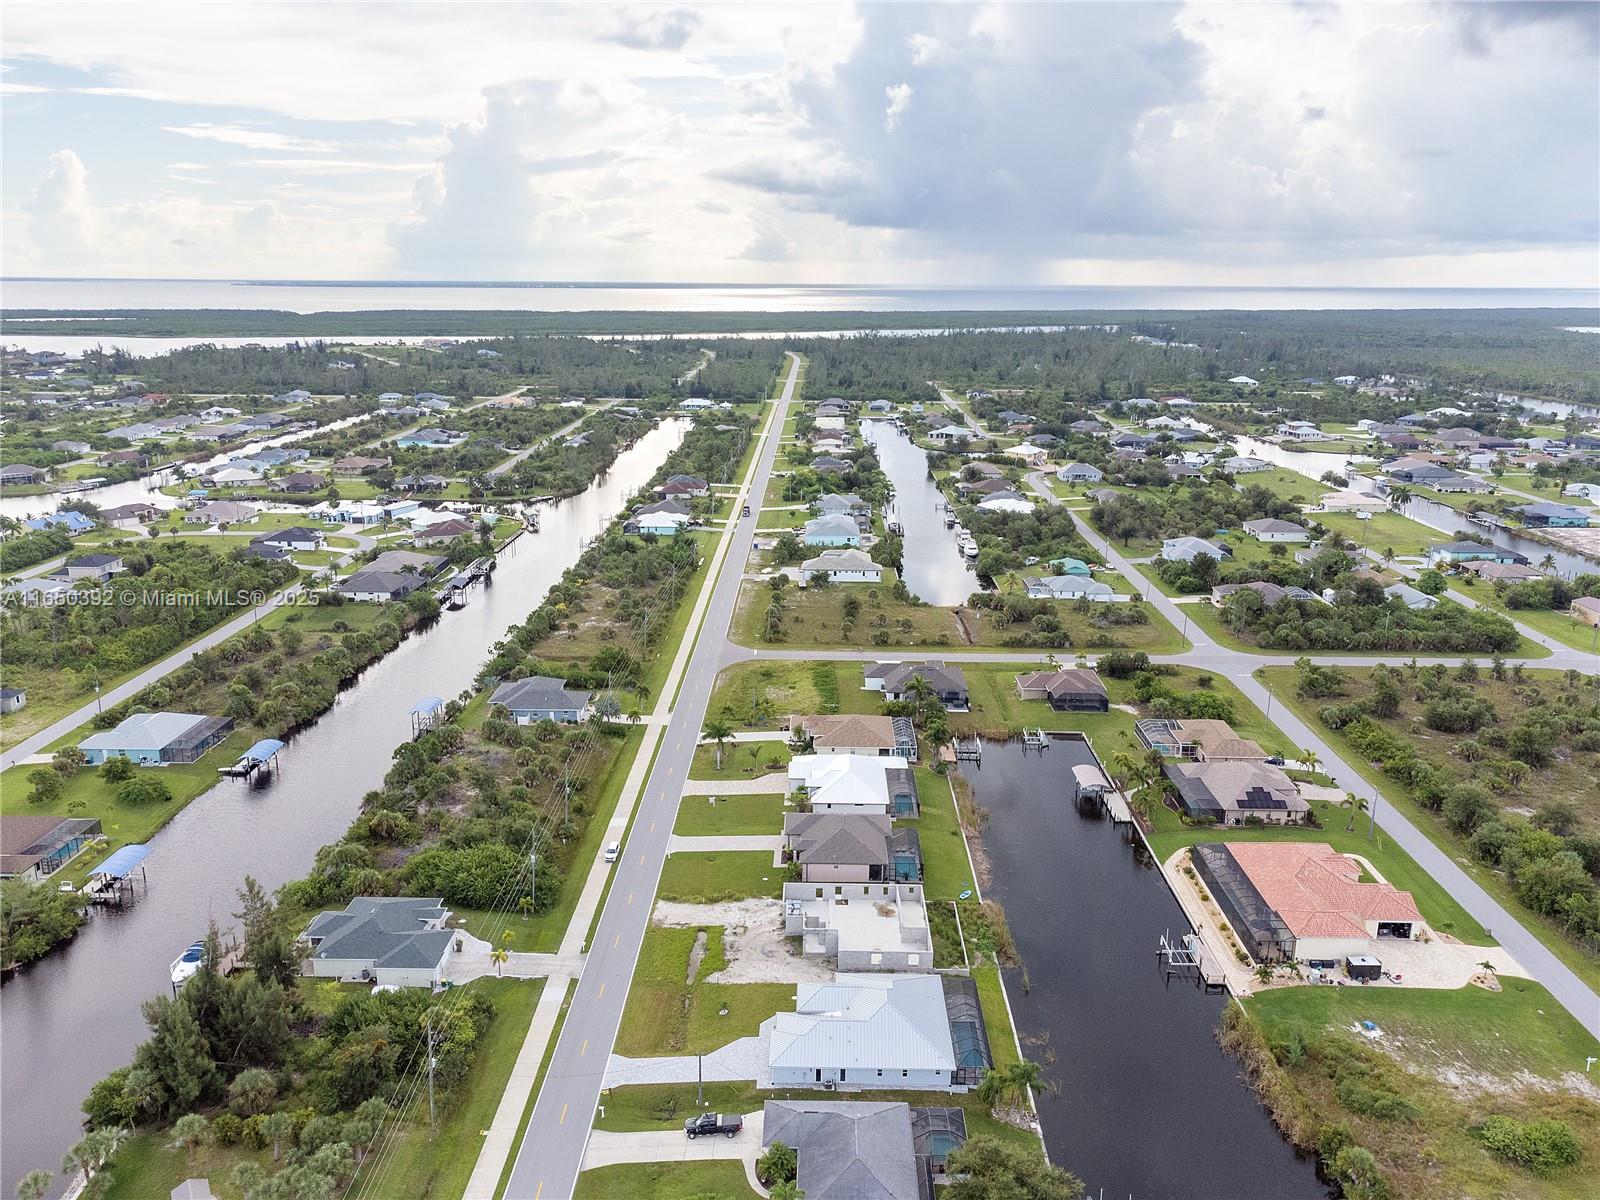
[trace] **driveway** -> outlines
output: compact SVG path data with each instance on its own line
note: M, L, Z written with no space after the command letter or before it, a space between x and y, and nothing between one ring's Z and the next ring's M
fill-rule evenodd
M686 779L683 790L685 795L704 796L714 795L787 794L789 790L787 774L773 773L747 779L710 780Z
M733 1137L717 1136L688 1139L680 1129L623 1132L598 1130L591 1133L582 1161L583 1170L624 1163L735 1160L743 1162L747 1183L759 1196L769 1195L756 1179L755 1166L762 1152L764 1112L759 1110L744 1116L744 1128Z
M668 841L667 853L690 852L781 851L784 841L783 835L729 835L685 836L673 834Z
M511 978L538 978L552 976L574 977L581 973L585 956L511 951L507 961L497 967L490 958L492 947L489 942L458 929L458 937L463 949L451 955L446 964L444 978L458 986L482 977L499 976Z
M642 1084L675 1083L692 1083L698 1080L724 1082L753 1080L763 1089L771 1087L768 1057L768 1042L764 1033L737 1039L702 1056L690 1055L632 1058L611 1054L605 1071L604 1084L606 1088Z

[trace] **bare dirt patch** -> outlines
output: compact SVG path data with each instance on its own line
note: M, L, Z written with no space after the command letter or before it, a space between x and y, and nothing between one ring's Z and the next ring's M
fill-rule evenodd
M822 959L807 959L794 950L783 932L781 902L774 899L756 898L717 904L693 904L658 900L651 919L658 925L670 927L722 926L726 967L705 977L707 982L724 984L826 982L833 978L833 971ZM690 979L696 975L705 952L703 939L698 939L690 960Z

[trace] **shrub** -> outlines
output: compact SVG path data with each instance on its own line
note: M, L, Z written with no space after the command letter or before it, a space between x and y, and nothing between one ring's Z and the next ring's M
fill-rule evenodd
M116 793L118 802L124 805L131 806L169 802L172 798L171 790L165 782L150 774L140 774L120 784Z
M1545 1119L1522 1123L1508 1117L1496 1116L1487 1119L1476 1131L1486 1148L1494 1155L1540 1174L1547 1174L1578 1162L1581 1157L1581 1148L1571 1128L1565 1122Z
M119 783L124 782L132 778L136 769L132 761L119 756L107 759L99 768L100 777L110 783Z

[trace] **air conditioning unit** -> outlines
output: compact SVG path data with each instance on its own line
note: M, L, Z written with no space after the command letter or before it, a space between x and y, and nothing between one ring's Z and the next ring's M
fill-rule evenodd
M825 1091L833 1091L837 1089L837 1082L832 1080L823 1082L822 1089Z

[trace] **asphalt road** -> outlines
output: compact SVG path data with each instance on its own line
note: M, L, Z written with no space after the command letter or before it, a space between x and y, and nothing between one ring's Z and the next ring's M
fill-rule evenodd
M722 652L787 411L795 390L799 363L794 359L767 436L758 451L748 491L753 514L737 520L701 629L701 639L690 658L657 758L648 777L581 975L504 1193L507 1200L565 1200L573 1194L603 1082L662 869L678 805L700 735L714 681L723 664Z

